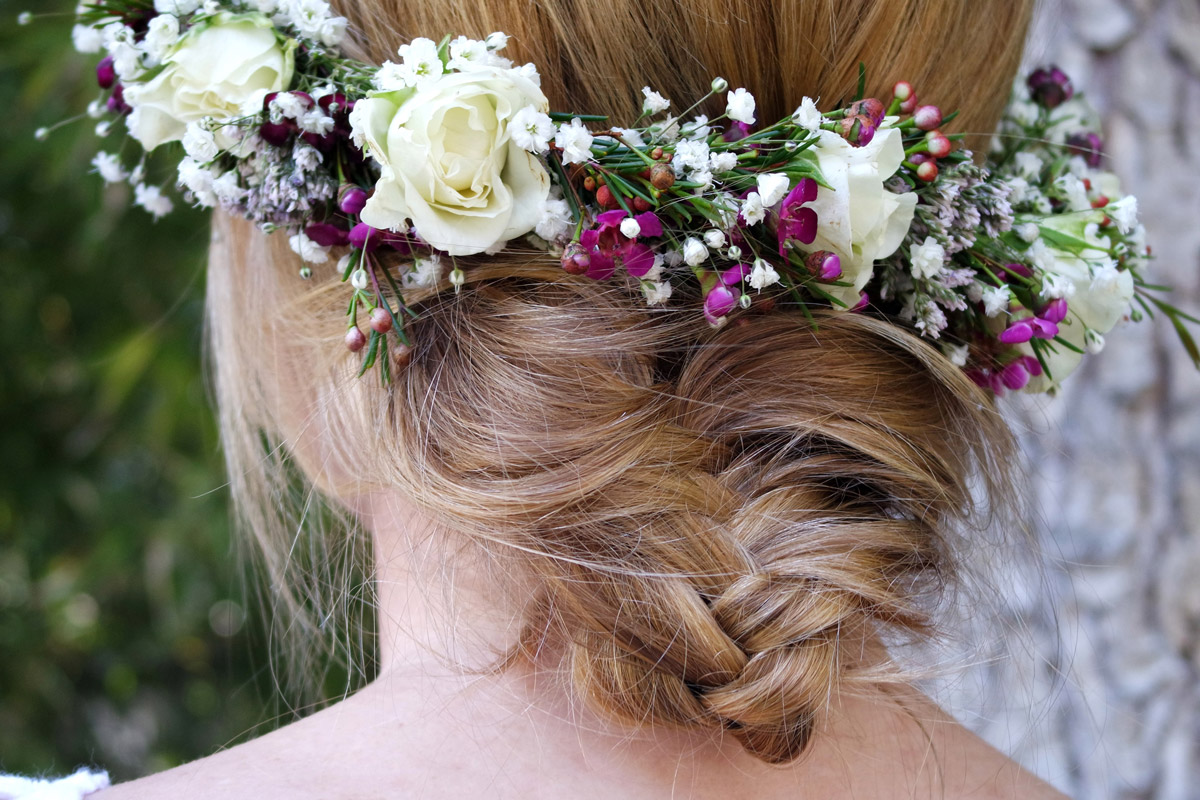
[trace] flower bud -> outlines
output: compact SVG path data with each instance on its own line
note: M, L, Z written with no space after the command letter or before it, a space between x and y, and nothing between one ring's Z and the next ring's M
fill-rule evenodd
M751 267L749 264L739 263L722 271L719 276L720 282L727 286L732 286L743 281L751 272Z
M457 294L465 282L465 274L462 269L456 266L449 274L449 279L451 283L455 288Z
M926 133L926 141L929 154L936 158L940 158L944 157L950 153L953 146L949 138L936 129Z
M299 270L299 275L302 280L307 280L311 279L313 273L312 268L306 265Z
M728 81L722 77L717 77L713 79L710 87L712 92L716 94L720 94L726 92L729 87Z
M350 246L369 252L373 251L381 245L383 238L378 230L365 223L360 222L353 227L349 233L348 240Z
M939 127L942 123L943 116L939 107L934 105L925 105L917 108L913 115L914 122L919 129L927 131L931 131Z
M917 108L918 100L917 96L914 92L908 99L901 102L898 110L904 114L910 114Z
M723 231L716 229L712 229L705 232L703 237L706 245L713 249L720 249L725 243L726 238Z
M370 325L373 330L381 334L384 334L391 330L393 324L391 316L385 308L377 307L370 312Z
M1042 310L1039 316L1048 322L1055 323L1063 322L1068 312L1068 301L1063 298L1057 298L1048 303Z
M367 192L358 186L353 186L344 192L339 203L340 209L349 216L357 216L362 210L367 200Z
M366 289L368 284L369 279L365 269L359 267L353 271L350 277L351 285L357 290L361 291Z
M717 283L706 295L704 301L704 309L706 314L714 318L722 317L729 313L737 304L736 290L732 290L723 283Z
M743 309L750 308L752 301L751 295L743 293L738 298L738 306Z
M842 274L842 270L840 258L837 254L830 251L821 250L813 253L806 257L805 265L809 272L821 280L828 281L837 280Z
M937 162L933 160L929 160L919 165L917 171L917 177L921 180L928 183L936 180L939 170Z
M356 325L348 330L345 339L346 346L350 352L360 352L367 343L367 337Z
M675 182L676 178L673 168L666 164L659 163L651 167L650 174L650 180L652 185L658 190L663 191L670 189Z
M871 128L876 128L882 123L886 110L882 102L875 98L866 98L852 104L847 115L859 115L865 117L871 124Z
M1105 348L1105 339L1103 335L1096 331L1090 328L1085 331L1084 338L1085 348L1089 354L1098 354Z
M568 274L581 275L587 272L590 266L590 257L579 242L572 242L565 247L561 260L561 265Z
M742 255L742 249L736 245L731 245L725 253L726 257L732 260L738 260Z
M96 71L97 83L101 89L109 89L113 87L116 81L116 75L114 65L114 60L111 55L107 55L97 64Z
M1027 342L1034 337L1034 330L1027 320L1022 320L1014 323L1001 333L998 338L1001 343L1008 344L1018 344Z
M394 365L401 368L407 366L411 360L412 352L412 347L406 345L401 342L397 342L392 348L391 353Z
M1083 156L1089 167L1096 168L1101 167L1103 156L1103 142L1099 135L1093 132L1073 134L1067 137L1066 142L1069 149L1075 153Z
M1031 98L1037 103L1048 109L1055 108L1073 96L1074 91L1070 78L1056 66L1052 65L1046 68L1039 68L1030 75L1027 82Z
M113 88L112 93L108 98L106 102L106 107L111 113L118 114L127 114L133 109L124 101L123 90L123 85L118 83Z
M1024 366L1022 360L1017 360L1007 365L1000 373L1000 379L1004 386L1010 390L1015 391L1024 387L1029 382L1029 375Z
M904 81L900 81L895 84L893 88L893 95L895 99L903 102L908 100L915 95L915 91L911 83Z

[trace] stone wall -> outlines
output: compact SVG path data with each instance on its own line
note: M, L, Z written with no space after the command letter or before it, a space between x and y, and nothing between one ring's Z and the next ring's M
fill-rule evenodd
M1200 799L1200 379L1164 318L1115 331L1103 356L1087 360L1057 400L1009 403L1012 421L1020 430L1039 509L1029 514L1030 526L1046 555L1041 570L984 564L998 578L1000 614L971 633L989 644L972 652L977 664L941 686L938 696L972 727L1075 798ZM1200 313L1200 0L1068 0L1041 10L1028 53L1029 64L1057 61L1102 112L1112 167L1138 200L1156 260L1152 274L1178 287L1175 305Z

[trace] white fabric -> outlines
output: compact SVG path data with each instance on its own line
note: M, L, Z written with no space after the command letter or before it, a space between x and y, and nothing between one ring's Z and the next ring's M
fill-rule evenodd
M108 787L111 783L107 771L94 771L82 768L75 773L67 777L56 779L40 779L0 773L0 800L80 800L87 795Z

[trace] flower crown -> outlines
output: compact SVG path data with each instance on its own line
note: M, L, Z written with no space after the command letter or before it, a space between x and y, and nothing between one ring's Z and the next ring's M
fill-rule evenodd
M130 181L136 202L157 218L173 208L163 188L145 182L146 154L179 141L178 186L187 202L240 214L268 231L283 228L308 275L341 251L336 268L351 288L346 345L363 356L361 373L378 364L385 382L410 348L404 290L436 285L446 273L457 291L465 280L459 257L495 253L518 240L560 256L564 271L600 281L621 273L637 281L649 305L693 301L711 324L719 327L732 314L792 303L807 315L819 307L881 313L933 340L980 385L1001 395L1005 390L1052 391L1119 321L1160 311L1170 319L1199 367L1200 357L1183 321L1198 322L1154 295L1140 273L1150 259L1134 196L1122 195L1115 176L1099 169L1103 152L1096 117L1058 68L1040 69L1019 85L985 166L956 144L963 135L941 131L954 115L920 102L912 84L897 82L888 101L864 97L862 71L855 100L825 112L809 97L786 119L759 126L753 95L717 77L707 95L677 115L668 99L646 86L640 118L629 129L610 125L605 117L551 112L534 64L516 66L501 55L508 37L415 39L378 68L340 55L347 22L319 0L97 0L81 6L73 37L78 50L105 54L96 69L102 95L88 108L102 137L118 116L144 151L130 170L122 156L100 151L92 163L106 182ZM717 95L725 95L725 112L712 120L694 111Z

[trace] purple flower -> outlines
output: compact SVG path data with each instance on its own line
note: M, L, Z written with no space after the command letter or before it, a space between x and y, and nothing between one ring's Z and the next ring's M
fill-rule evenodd
M777 230L779 255L786 255L786 242L794 240L806 245L812 243L816 238L818 219L816 211L805 204L816 201L818 190L818 184L813 178L805 178L800 180L785 197L781 205Z
M1057 298L1048 303L1041 311L1039 315L1043 320L1052 323L1057 323L1061 322L1065 319L1068 312L1068 303L1066 299L1062 298Z
M822 281L830 281L837 280L842 274L840 257L834 252L821 250L810 254L805 260L805 265L812 274Z
M731 125L724 130L722 138L725 142L735 142L745 138L752 132L752 126L744 122L738 121L733 121Z
M999 341L1005 344L1018 344L1027 342L1034 337L1034 331L1033 327L1028 320L1021 320L1011 325L998 336Z
M598 226L581 232L579 241L588 260L587 276L596 280L608 280L614 273L619 259L629 275L642 278L654 265L654 251L647 245L638 240L643 237L658 237L663 235L662 221L652 212L646 212L633 217L641 230L636 238L628 238L620 232L621 222L629 216L623 208L600 213L596 219Z
M739 290L727 286L722 282L718 281L706 294L704 298L704 315L710 324L717 325L719 319L729 313L737 305Z
M1025 368L1022 360L1017 360L1007 365L1000 373L1000 380L1007 389L1014 391L1021 389L1028 383L1030 375Z
M320 246L343 246L350 243L349 232L331 223L315 223L306 227L304 232L307 237Z
M97 65L96 70L97 81L100 88L104 89L108 89L113 87L116 81L116 76L113 57L109 55L103 58Z
M367 200L367 192L361 188L356 186L352 186L345 191L339 202L339 208L345 213L351 216L357 216L362 210Z
M384 243L382 232L364 223L360 222L353 227L349 233L348 238L349 243L352 247L369 252L373 251Z
M1098 168L1102 165L1103 154L1103 141L1100 136L1093 132L1071 134L1065 141L1069 149L1079 155L1083 156L1087 164L1093 168Z
M1046 68L1039 68L1030 75L1027 82L1031 97L1035 102L1048 109L1053 109L1072 97L1074 92L1070 78L1057 66L1052 65Z

